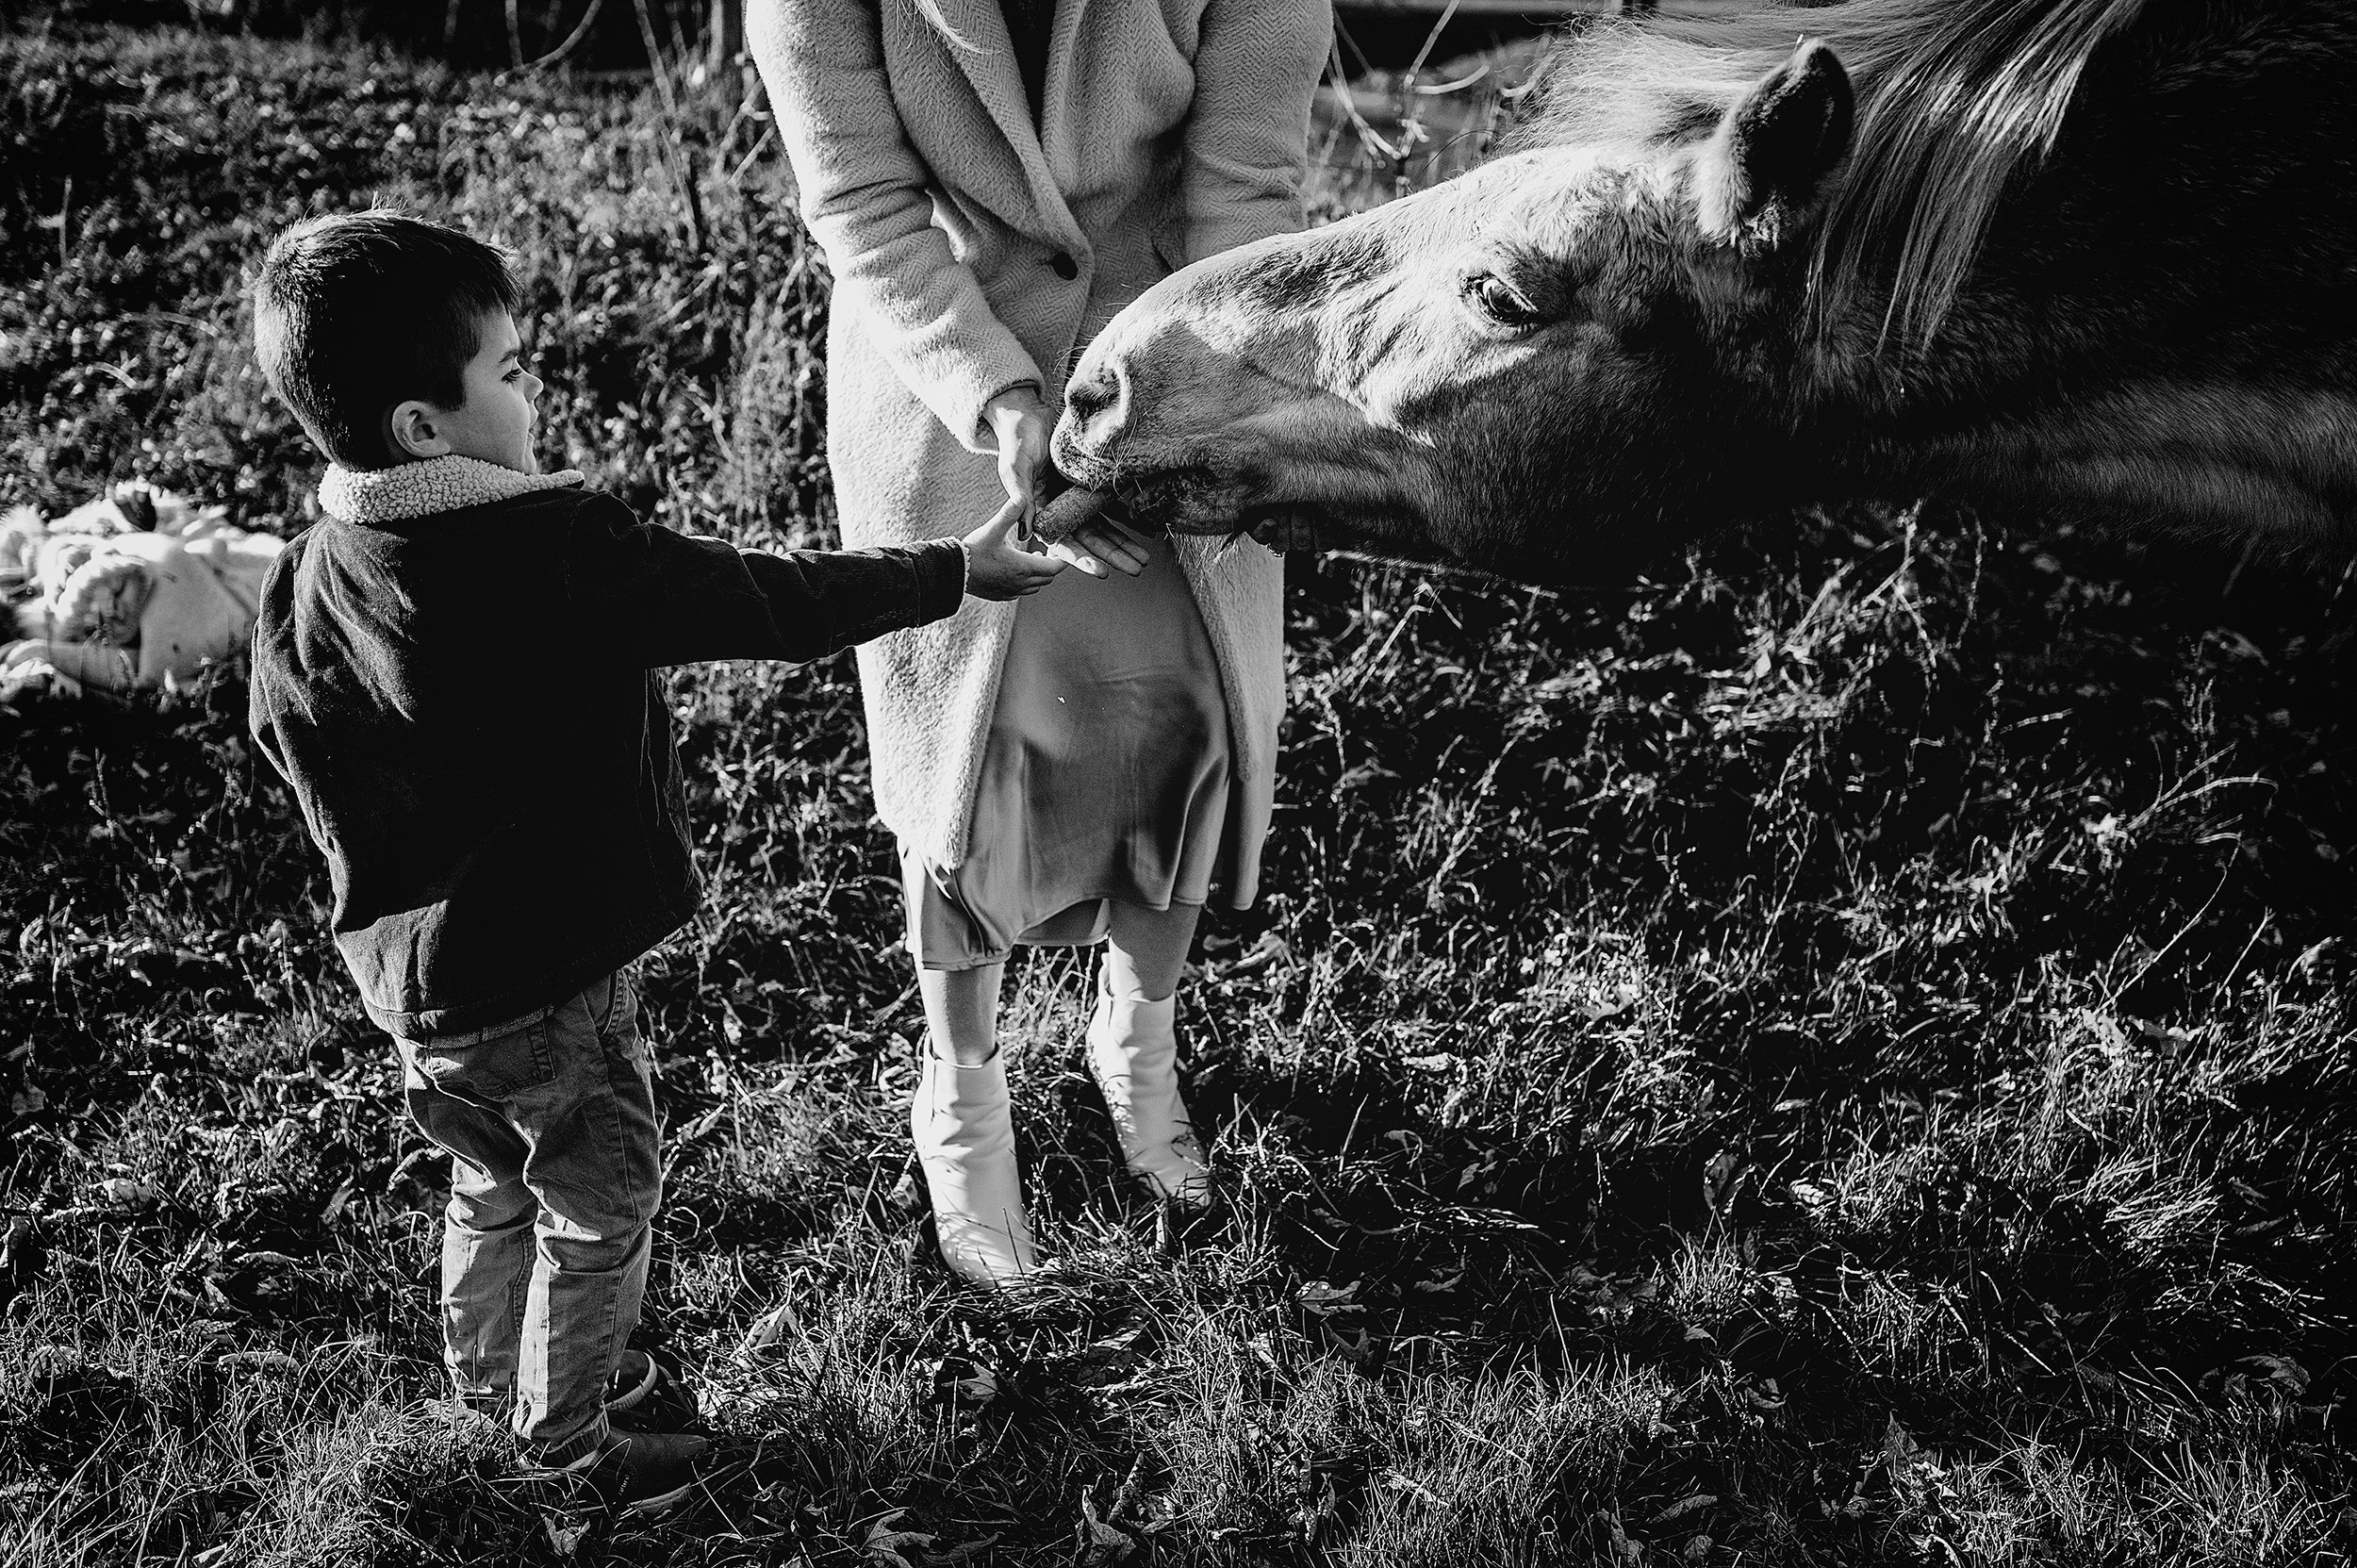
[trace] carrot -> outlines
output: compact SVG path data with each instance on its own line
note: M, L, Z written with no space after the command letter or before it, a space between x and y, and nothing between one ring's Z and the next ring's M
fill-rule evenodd
M1063 490L1040 508L1033 521L1033 533L1043 542L1052 544L1062 541L1082 525L1104 514L1116 503L1112 494L1075 487Z

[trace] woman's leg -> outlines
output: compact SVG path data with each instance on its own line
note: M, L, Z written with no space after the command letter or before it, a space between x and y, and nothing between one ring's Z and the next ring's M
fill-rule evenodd
M1175 903L1164 912L1114 900L1112 905L1110 930L1102 965L1101 991L1110 996L1159 1001L1172 997L1182 970L1201 909L1199 904Z
M996 1049L996 1024L1004 965L992 964L965 970L919 969L918 982L934 1053L963 1065L978 1065L989 1060Z
M1108 944L1099 971L1099 998L1088 1036L1091 1065L1102 1089L1129 1167L1162 1197L1190 1206L1209 1200L1209 1176L1178 1084L1173 997L1200 911L1197 905L1177 904L1162 912L1116 901L1113 906Z
M930 1034L911 1111L912 1132L931 1198L942 1256L953 1271L979 1283L1003 1285L1019 1280L1035 1267L1014 1146L1011 1098L995 1032L1002 965L958 971L920 969L919 987L925 1004Z

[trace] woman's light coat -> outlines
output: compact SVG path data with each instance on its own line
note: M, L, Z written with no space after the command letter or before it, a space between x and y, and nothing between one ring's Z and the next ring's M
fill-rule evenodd
M1058 0L1038 131L997 0L938 0L951 40L910 0L752 0L748 31L798 183L800 213L826 254L835 280L828 345L829 447L846 546L892 544L971 531L1004 500L981 411L994 395L1030 381L1054 404L1079 350L1129 301L1186 262L1300 226L1310 103L1330 42L1328 0ZM859 649L880 813L896 834L941 867L964 861L975 790L1015 606L969 601L957 616ZM1270 790L1283 699L1281 562L1255 542L1174 540L1220 666L1239 785Z

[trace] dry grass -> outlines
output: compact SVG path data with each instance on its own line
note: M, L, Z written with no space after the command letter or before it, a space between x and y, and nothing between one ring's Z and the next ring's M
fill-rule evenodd
M675 682L712 901L648 966L673 1182L648 1334L702 1377L724 1457L696 1507L659 1526L553 1536L486 1436L437 1413L429 1280L439 1172L399 1119L387 1044L360 1026L319 921L320 874L285 796L242 740L240 687L3 711L0 1227L0 1557L10 1563L548 1561L858 1564L1011 1562L2301 1564L2345 1560L2357 1540L2335 1414L2348 1391L2352 1286L2352 662L2339 575L2072 537L1939 512L1779 520L1609 593L1554 595L1349 560L1291 562L1293 712L1262 906L1208 930L1181 1018L1232 1206L1177 1234L1126 1191L1076 1053L1085 972L1066 954L1015 966L1014 1073L1054 1280L1015 1306L956 1290L927 1253L899 1119L916 1028L848 661L685 671ZM642 94L443 76L380 59L175 36L0 34L0 500L66 503L134 472L228 500L269 527L301 523L311 462L245 362L234 284L263 236L298 212L381 194L475 223L523 249L557 455L672 521L761 540L824 537L822 275L786 214L775 160L729 102L691 107L692 224L671 130Z

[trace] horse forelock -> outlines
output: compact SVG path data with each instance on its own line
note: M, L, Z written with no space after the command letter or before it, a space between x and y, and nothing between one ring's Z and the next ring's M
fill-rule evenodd
M1699 17L1601 23L1556 53L1541 84L1540 103L1504 150L1579 142L1656 145L1698 140L1805 36L1830 42L1857 85L1861 108L1851 156L1828 200L1809 265L1809 312L1814 327L1843 318L1880 289L1881 339L1926 345L1953 308L2010 181L2052 149L2089 60L2144 12L2147 0L1846 0L1827 6L1767 5Z

